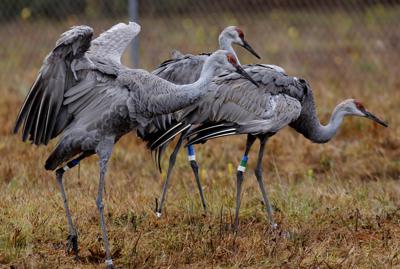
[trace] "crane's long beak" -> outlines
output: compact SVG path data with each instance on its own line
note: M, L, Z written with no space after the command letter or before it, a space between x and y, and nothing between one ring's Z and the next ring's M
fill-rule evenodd
M259 87L259 86L252 78L240 65L236 65L235 68L236 66L236 72L238 73L251 82L256 86Z
M261 59L261 58L250 45L248 42L243 39L242 38L243 45L240 45L247 50L252 54L259 59Z
M370 119L381 125L385 127L388 127L388 124L377 117L370 112L365 110L365 111L362 112L364 113L366 118Z

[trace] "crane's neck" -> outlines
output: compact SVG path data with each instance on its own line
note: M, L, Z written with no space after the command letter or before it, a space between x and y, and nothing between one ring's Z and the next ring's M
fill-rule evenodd
M335 135L341 124L344 116L346 115L344 111L339 108L341 107L336 107L333 112L330 119L329 123L327 125L323 125L318 121L313 132L314 133L310 138L310 140L316 143L325 143L332 139Z
M306 96L302 103L302 111L300 117L294 122L289 125L298 131L298 132L302 134L308 139L315 143L325 143L332 139L335 135L341 124L344 116L348 115L347 114L342 104L337 105L333 111L329 123L326 125L321 124L316 114L315 105L311 90L310 88Z
M220 49L228 51L234 55L236 58L239 65L240 63L236 53L233 48L232 45L233 41L232 39L228 37L223 34L222 33L219 37L219 45Z
M178 85L176 86L180 88L180 90L185 90L193 92L195 94L198 92L205 92L207 89L207 87L218 71L218 67L214 64L209 62L210 61L206 61L203 66L202 69L199 79L193 83L184 85Z

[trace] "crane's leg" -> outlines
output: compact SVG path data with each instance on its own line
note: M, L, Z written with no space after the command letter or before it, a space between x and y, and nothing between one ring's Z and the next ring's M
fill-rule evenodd
M263 199L263 200L268 217L270 223L273 229L274 229L278 226L277 225L274 221L273 216L271 204L270 204L266 190L264 185L262 171L263 173L262 166L262 162L264 155L264 151L266 143L268 139L268 135L261 135L259 136L260 142L260 147L258 156L257 165L255 170L255 174Z
M177 155L183 143L185 135L187 134L187 130L181 134L172 154L170 156L166 179L164 183L161 197L159 206L156 210L156 213L157 217L161 217L164 202L166 197L168 186L169 186L170 178L173 168L175 164Z
M73 253L74 251L75 259L79 259L78 252L78 237L76 229L73 224L71 215L66 194L64 187L63 180L63 176L66 171L74 167L83 159L92 154L90 153L83 153L75 159L69 162L63 167L56 170L56 176L57 182L59 186L63 200L64 206L66 213L67 220L68 222L69 234L67 238L66 252L68 255L72 249Z
M105 225L104 211L103 198L103 193L105 185L105 176L107 169L107 164L111 155L115 140L115 137L105 137L99 144L96 149L96 153L98 154L99 158L99 163L100 173L98 193L96 204L98 208L100 216L101 232L102 230L103 241L106 253L106 261L107 269L114 268L112 259L110 251L108 238Z
M188 159L190 163L193 173L195 177L196 182L199 192L201 200L202 205L205 213L207 212L206 202L204 196L203 190L200 179L199 174L199 169L198 165L196 161L195 150L193 145L189 145L187 148Z
M243 178L243 173L245 172L247 164L248 158L248 154L252 146L255 141L256 137L250 134L247 136L246 147L245 152L240 163L240 164L237 169L237 183L236 204L236 209L235 216L234 231L236 232L238 231L239 221L239 212L241 201L241 193Z

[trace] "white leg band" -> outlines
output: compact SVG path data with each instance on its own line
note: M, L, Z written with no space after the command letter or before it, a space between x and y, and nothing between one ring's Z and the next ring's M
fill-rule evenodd
M109 259L105 261L106 265L113 265L113 263L112 259Z
M162 214L160 212L156 212L156 217L159 218L160 218Z
M191 161L195 161L196 160L196 156L194 155L188 155L188 160Z
M237 169L237 170L241 172L245 172L246 168L247 167L239 165Z
M69 170L70 169L67 165L63 167L63 169L65 172Z

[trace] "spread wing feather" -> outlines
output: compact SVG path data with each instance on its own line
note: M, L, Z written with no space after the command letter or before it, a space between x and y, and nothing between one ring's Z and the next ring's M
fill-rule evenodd
M122 55L126 48L135 36L140 32L141 28L137 23L133 22L129 22L128 24L122 23L117 24L112 27L108 30L104 32L98 37L91 42L90 49L88 53L90 57L105 59L109 59L119 64L121 63L121 59Z
M81 117L88 118L81 113L85 111L92 116L94 111L100 112L98 106L104 109L108 108L104 98L113 90L118 94L125 95L126 88L118 86L115 82L117 74L121 68L120 59L123 52L128 44L137 34L140 30L140 26L135 23L124 24L120 23L111 28L92 41L93 29L87 26L77 26L62 34L51 53L46 57L37 77L24 102L17 118L14 130L16 134L23 123L22 140L28 139L35 144L47 144L51 138L55 137L66 128L75 119Z
M57 119L56 115L60 112L63 100L64 92L75 84L73 72L72 68L73 62L81 58L89 47L93 32L92 28L85 26L77 26L66 32L61 35L60 39L56 42L56 46L50 54L46 57L37 77L28 94L17 117L14 129L14 134L18 131L24 121L22 140L28 139L35 144L47 144L49 140L54 136L53 132Z

